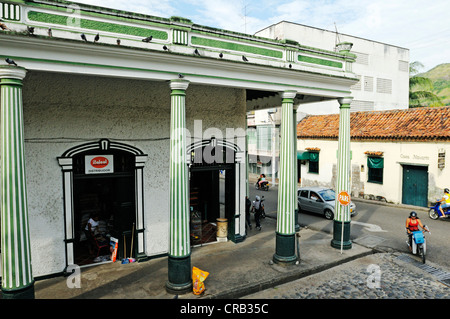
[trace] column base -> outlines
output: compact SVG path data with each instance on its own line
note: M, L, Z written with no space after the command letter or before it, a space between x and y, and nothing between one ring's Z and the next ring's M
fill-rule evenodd
M334 220L333 229L333 238L331 242L332 247L337 249L341 249L341 245L343 250L347 250L352 248L352 243L350 239L350 222L344 222L343 229L343 238L342 235L342 223L343 222Z
M35 296L34 281L31 285L25 288L16 290L3 290L2 288L1 295L1 299L35 299Z
M168 280L166 283L166 291L171 294L184 294L192 291L193 285L192 286L191 264L191 260L190 255L186 257L177 258L169 255L168 260Z
M295 209L295 214L294 212L295 220L295 232L301 231L300 230L300 226L298 220L299 210L297 209L299 208Z
M279 264L284 265L288 265L295 264L297 260L297 257L295 253L295 233L291 235L286 235L280 234L276 231L276 251L273 257L273 262Z

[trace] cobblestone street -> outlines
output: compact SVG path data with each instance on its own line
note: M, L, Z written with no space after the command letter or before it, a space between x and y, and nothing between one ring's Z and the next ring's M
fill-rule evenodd
M378 253L351 262L317 274L247 296L244 299L266 298L271 299L411 299L450 299L450 287L439 281L437 277L417 267L415 263L406 261L400 254Z

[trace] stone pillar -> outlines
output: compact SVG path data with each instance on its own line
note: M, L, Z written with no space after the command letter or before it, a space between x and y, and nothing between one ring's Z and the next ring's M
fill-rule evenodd
M1 211L1 217L2 293L4 299L34 299L34 279L32 274L30 240L27 197L25 161L23 109L22 96L22 81L26 74L26 70L20 67L6 66L0 66L0 76L1 140L1 190L2 194Z
M350 178L351 174L350 145L350 104L353 98L351 97L346 97L338 100L340 104L339 129L337 168L336 195L337 197L340 192L344 191L350 194ZM338 198L336 198L335 205L335 211L333 231L333 238L330 245L335 248L351 249L352 245L350 238L350 225L351 219L349 206L344 206L340 204Z
M190 219L188 188L189 188L188 169L186 155L186 126L185 103L185 92L190 82L182 79L171 80L170 86L172 91L171 96L170 153L170 170L169 174L170 182L170 192L169 196L170 204L169 254L168 261L168 280L166 283L166 289L169 293L178 294L182 294L192 291L190 235L189 223Z
M296 262L297 258L295 252L295 207L297 206L296 193L296 185L294 175L294 145L293 140L294 136L293 131L293 104L296 93L295 91L286 91L282 93L282 110L281 133L280 154L279 177L278 202L277 217L276 240L276 251L273 257L273 261L280 264L292 264Z

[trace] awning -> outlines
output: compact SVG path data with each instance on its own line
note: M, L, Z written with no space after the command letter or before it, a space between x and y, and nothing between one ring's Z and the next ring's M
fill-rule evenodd
M297 151L297 160L309 160L310 158L310 152L308 151Z

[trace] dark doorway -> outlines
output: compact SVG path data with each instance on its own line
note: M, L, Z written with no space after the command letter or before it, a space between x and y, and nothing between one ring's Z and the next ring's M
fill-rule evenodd
M226 218L228 223L228 237L232 238L234 235L233 231L235 202L235 172L233 166L211 167L202 169L198 167L191 169L190 192L191 192L190 201L190 206L192 210L191 218L197 218L191 225L193 229L191 240L193 245L206 243L216 241L217 223L217 218Z
M114 150L104 151L96 150L87 152L74 156L73 192L75 237L74 246L74 256L76 265L84 265L104 261L108 261L111 255L110 246L110 238L113 237L119 240L117 260L127 257L136 257L136 242L134 238L133 253L131 245L133 230L136 221L135 204L135 156L124 151ZM113 161L112 170L106 173L87 173L86 167L93 155L107 157ZM87 222L98 215L98 227L95 238L88 238L85 230Z
M428 203L428 167L424 166L403 165L403 175L402 198L402 203L405 204L418 206L427 207Z
M235 176L234 150L227 148L222 148L223 156L217 156L218 161L211 161L207 164L199 154L205 154L205 147L207 154L214 154L215 150L209 145L198 148L192 152L193 156L190 171L190 196L191 218L191 245L198 245L216 241L217 223L217 218L227 218L227 223L228 239L234 240L235 208L235 187L236 183ZM195 156L199 156L197 161L193 161Z

